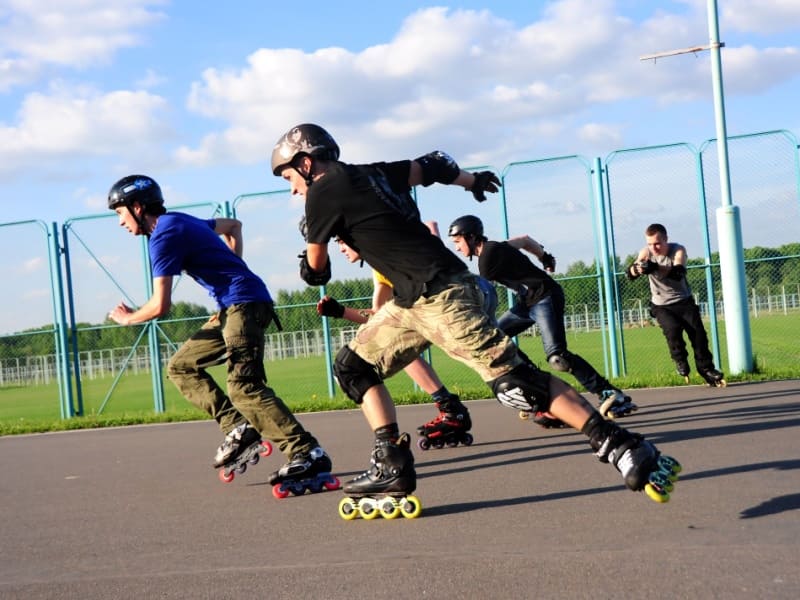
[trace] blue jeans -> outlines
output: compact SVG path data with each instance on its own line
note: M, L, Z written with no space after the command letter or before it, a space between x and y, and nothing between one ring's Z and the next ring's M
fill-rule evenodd
M564 321L565 300L562 287L557 286L551 294L528 307L522 298L513 307L499 318L497 326L512 338L536 323L541 336L545 354L548 359L554 355L560 355L571 364L570 372L590 393L599 394L605 390L616 389L582 357L568 351Z

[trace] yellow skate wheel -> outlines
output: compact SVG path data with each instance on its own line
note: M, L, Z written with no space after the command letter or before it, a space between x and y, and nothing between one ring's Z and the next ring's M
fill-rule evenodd
M357 519L359 512L358 507L352 498L346 497L339 502L338 509L340 517L347 521Z
M401 511L400 507L394 499L390 497L387 497L379 501L378 506L379 511L382 517L389 520L394 519L400 515Z
M664 490L660 490L650 483L645 485L644 490L648 497L654 501L658 503L664 503L668 502L670 497L669 493Z
M520 410L519 413L519 418L522 420L527 420L531 418L532 413L525 411Z
M366 520L372 520L379 516L380 512L375 500L371 498L363 498L358 501L358 509L362 518Z
M420 501L416 496L408 495L400 500L400 510L405 518L416 518L422 513L422 506Z

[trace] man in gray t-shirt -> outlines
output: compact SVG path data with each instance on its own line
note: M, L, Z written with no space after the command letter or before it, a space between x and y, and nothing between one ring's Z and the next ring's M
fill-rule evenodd
M686 345L682 334L686 333L693 348L697 371L710 386L725 386L724 374L716 369L709 348L708 339L700 313L686 278L687 255L685 247L677 243L668 242L667 231L663 225L656 223L650 225L645 232L647 246L640 251L635 262L626 269L627 278L632 280L644 275L648 276L651 292L650 313L656 320L664 333L672 359L675 363L677 372L688 381L690 370Z

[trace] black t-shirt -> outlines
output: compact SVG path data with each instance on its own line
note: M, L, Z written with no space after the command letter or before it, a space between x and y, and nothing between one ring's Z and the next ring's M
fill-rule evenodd
M533 264L530 259L519 250L506 242L486 241L483 246L478 262L480 275L486 279L497 282L517 292L530 305L547 296L557 284L547 272Z
M407 161L353 165L339 162L332 164L325 174L308 188L306 196L306 216L309 243L327 244L331 238L338 237L359 252L362 259L392 282L396 304L409 308L424 291L426 282L432 281L438 276L466 271L466 265L436 236L421 222L418 209L411 196L408 181L411 162Z

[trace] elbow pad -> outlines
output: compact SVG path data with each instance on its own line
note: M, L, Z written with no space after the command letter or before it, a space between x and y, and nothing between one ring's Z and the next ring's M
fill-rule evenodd
M436 183L449 184L453 183L458 176L461 170L455 160L446 153L439 151L433 151L414 160L421 166L423 179L422 185L426 187Z
M673 280L680 280L685 277L686 273L686 268L682 265L674 265L667 274L666 277Z
M327 258L326 265L322 272L314 271L309 265L307 257L307 252L303 251L298 257L300 259L300 276L309 286L319 286L324 285L332 278L330 257Z

